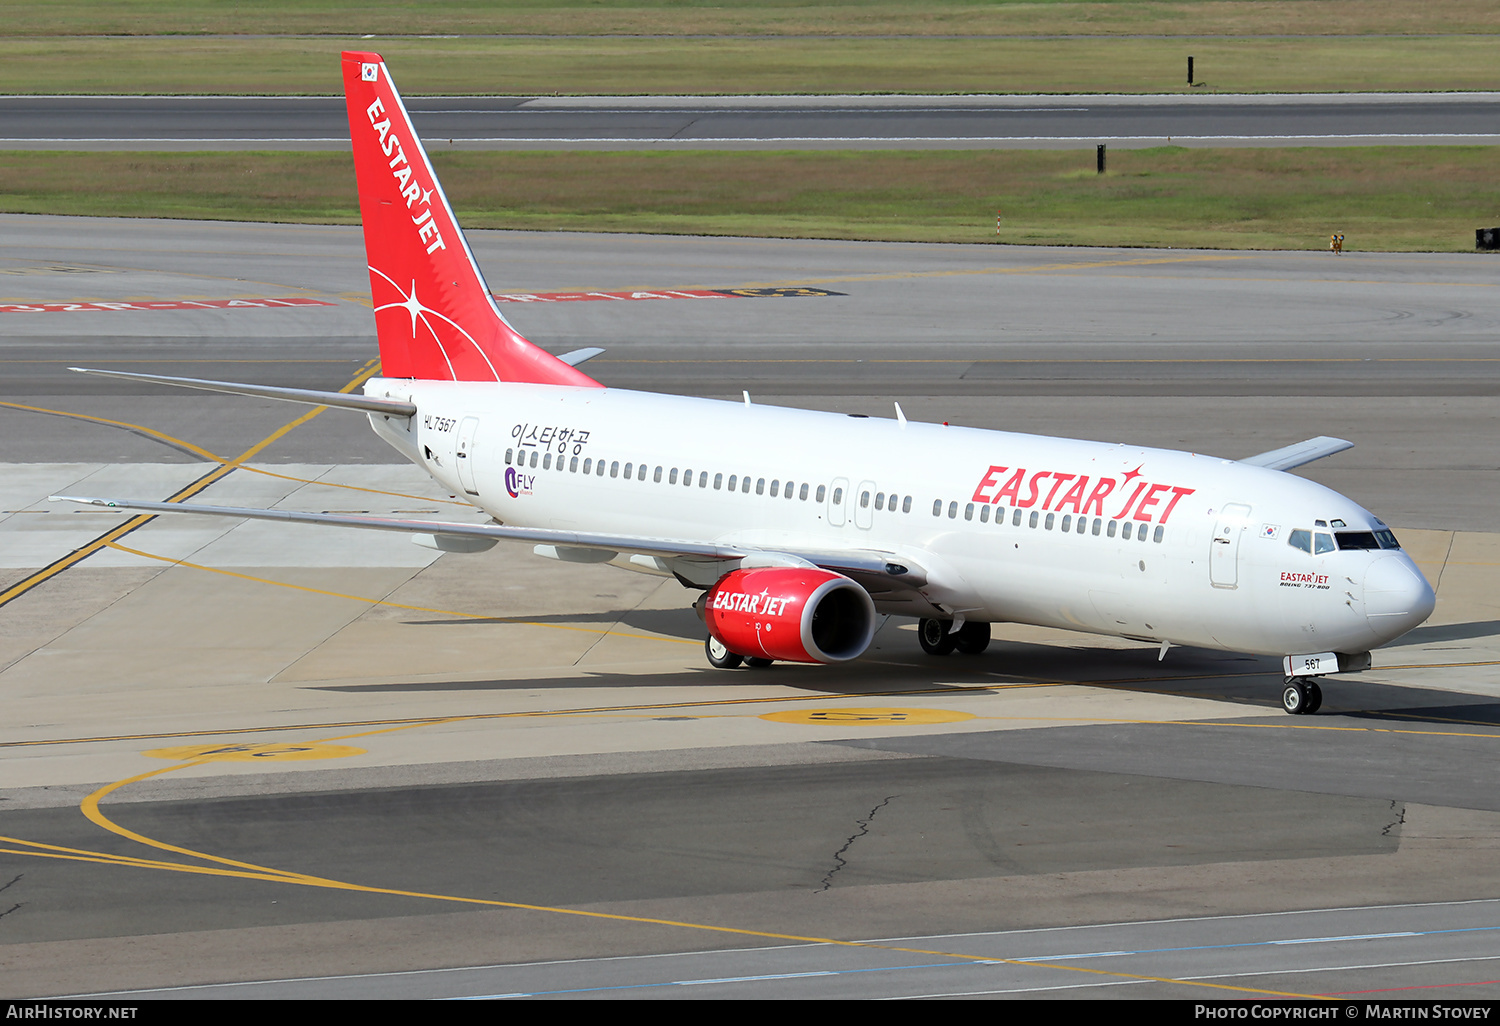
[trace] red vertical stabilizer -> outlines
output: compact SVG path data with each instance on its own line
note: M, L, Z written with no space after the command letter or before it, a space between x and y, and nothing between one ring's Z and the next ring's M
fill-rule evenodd
M346 51L342 56L344 83L383 374L387 377L471 381L497 381L601 387L593 379L528 342L499 313L380 55Z

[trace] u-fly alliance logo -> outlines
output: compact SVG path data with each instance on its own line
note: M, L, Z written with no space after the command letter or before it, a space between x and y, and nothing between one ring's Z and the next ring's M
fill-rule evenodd
M535 475L521 473L512 465L506 468L504 479L507 492L511 498L517 498L523 495L533 495L533 487L535 479Z

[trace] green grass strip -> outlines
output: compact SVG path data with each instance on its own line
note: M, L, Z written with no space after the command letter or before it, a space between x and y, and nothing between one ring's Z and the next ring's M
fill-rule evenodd
M1495 89L1500 34L1439 37L1354 37L816 38L802 37L364 38L331 36L82 38L58 37L0 39L0 94L340 94L338 53L343 49L378 50L389 62L405 94L701 95L705 94L1313 92L1480 90ZM1195 56L1197 88L1186 83L1186 57Z
M1094 151L740 152L438 152L432 158L462 221L468 227L948 242L1301 249L1326 249L1330 232L1343 232L1348 250L1472 252L1475 228L1500 225L1500 147L1401 147L1194 149L1112 150L1106 176L1094 173ZM12 152L0 177L0 210L11 212L353 224L358 218L349 156L332 153L206 153L184 154Z
M249 0L0 0L0 36L217 34L460 35L488 34L643 35L1000 35L1338 35L1491 33L1496 28L1494 0L1435 0L1417 5L1407 0L1007 0L762 0L729 5L722 0L445 0L441 3L397 0Z

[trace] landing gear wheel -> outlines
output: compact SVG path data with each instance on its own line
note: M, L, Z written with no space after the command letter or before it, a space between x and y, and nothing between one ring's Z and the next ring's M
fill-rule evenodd
M711 635L707 639L705 645L706 656L709 662L713 667L721 669L733 669L739 667L743 661L741 656L730 651L719 639Z
M964 624L954 637L957 651L963 654L976 655L985 651L991 641L991 631L989 622L971 622Z
M950 633L951 621L924 618L919 621L918 628L919 641L923 651L930 655L941 656L951 653L957 645L956 636Z
M1312 701L1308 685L1296 680L1288 680L1284 686L1282 695L1283 707L1286 712L1291 715L1303 715L1311 711L1309 707Z
M768 668L773 665L774 660L767 658L753 657L745 657L745 665L753 669L763 669Z
M1320 709L1322 702L1321 688L1316 681L1310 680L1304 684L1307 696L1304 714L1309 715L1316 714Z

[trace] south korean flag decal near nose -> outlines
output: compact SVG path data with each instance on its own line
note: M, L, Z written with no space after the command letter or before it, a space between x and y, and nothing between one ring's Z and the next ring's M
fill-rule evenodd
M378 80L378 69L379 65L375 63L365 62L361 64L361 79L365 82L374 82Z

